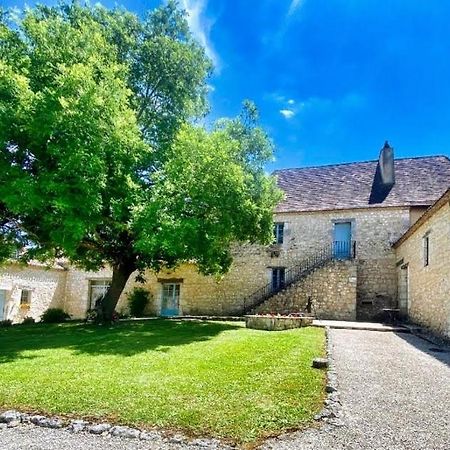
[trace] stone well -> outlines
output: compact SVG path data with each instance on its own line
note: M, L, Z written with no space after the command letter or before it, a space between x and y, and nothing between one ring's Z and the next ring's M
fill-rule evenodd
M305 327L312 324L313 318L308 316L297 316L265 315L245 315L246 328L265 330L270 331L280 331L290 329Z

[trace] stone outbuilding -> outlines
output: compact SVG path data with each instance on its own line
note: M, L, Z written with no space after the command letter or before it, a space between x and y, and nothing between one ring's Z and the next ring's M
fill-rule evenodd
M397 257L398 289L398 305L402 314L414 322L422 325L445 337L450 338L450 187L394 245Z

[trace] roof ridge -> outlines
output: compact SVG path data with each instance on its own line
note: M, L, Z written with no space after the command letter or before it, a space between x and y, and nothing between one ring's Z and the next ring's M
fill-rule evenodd
M374 163L378 162L378 158L373 160L355 161L351 162L337 163L320 165L300 167L296 167L280 169L276 169L271 173L274 174L285 171L293 171L311 169L327 168L334 167L352 165L361 164ZM450 163L450 159L447 155L441 154L437 154L439 155L418 156L413 157L409 157L395 158L393 162L404 160L410 160L438 158L446 158Z

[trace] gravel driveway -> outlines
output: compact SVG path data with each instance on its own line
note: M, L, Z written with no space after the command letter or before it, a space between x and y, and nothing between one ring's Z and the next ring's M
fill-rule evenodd
M409 334L384 332L341 330L331 330L334 361L338 376L339 390L343 416L343 426L339 427L326 426L319 429L311 429L303 433L296 433L266 442L262 448L267 449L328 449L365 449L450 450L450 353L433 353L429 351L435 345Z
M340 399L342 403L342 427L328 426L283 436L266 442L261 449L328 449L367 449L448 450L450 446L450 353L432 353L428 350L435 346L412 335L386 332L343 330L332 330L333 355L338 376ZM30 426L0 429L0 450L122 450L219 448L210 441L199 440L190 444L173 442L167 439L150 442L71 433L65 430L53 430Z

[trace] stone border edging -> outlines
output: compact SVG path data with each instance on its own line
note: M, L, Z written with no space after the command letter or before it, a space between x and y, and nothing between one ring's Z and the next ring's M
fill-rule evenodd
M324 407L321 412L313 418L317 421L322 421L328 424L336 426L343 426L342 415L342 406L339 398L337 374L335 368L333 353L333 344L329 326L325 326L326 342L326 347L328 363L327 378L327 382L326 387L327 397L324 402Z
M99 423L94 423L79 419L64 419L42 415L23 413L16 410L9 410L0 413L0 429L17 427L22 424L60 430L64 429L73 433L86 432L94 435L109 436L130 439L136 439L148 441L160 441L171 444L183 444L206 448L216 448L235 449L236 447L222 442L213 438L201 438L191 439L181 434L169 435L163 431L151 430L146 430L120 425L113 425L107 422ZM326 389L327 397L324 401L324 407L313 419L327 424L340 427L344 425L342 418L343 413L338 391L338 383L333 354L333 344L329 325L325 328L326 342L326 349L328 364Z
M206 448L224 448L233 449L235 447L222 443L218 439L208 438L199 438L191 439L181 434L177 434L169 435L163 431L151 430L141 430L137 428L119 425L113 425L107 422L99 423L93 423L79 419L70 419L66 420L56 417L51 417L42 415L22 413L15 410L9 410L0 413L0 429L17 427L22 424L27 425L34 425L40 427L58 430L65 430L75 433L79 433L84 432L99 436L110 436L129 439L137 439L145 441L155 441L159 440L165 443L172 444L182 444Z

